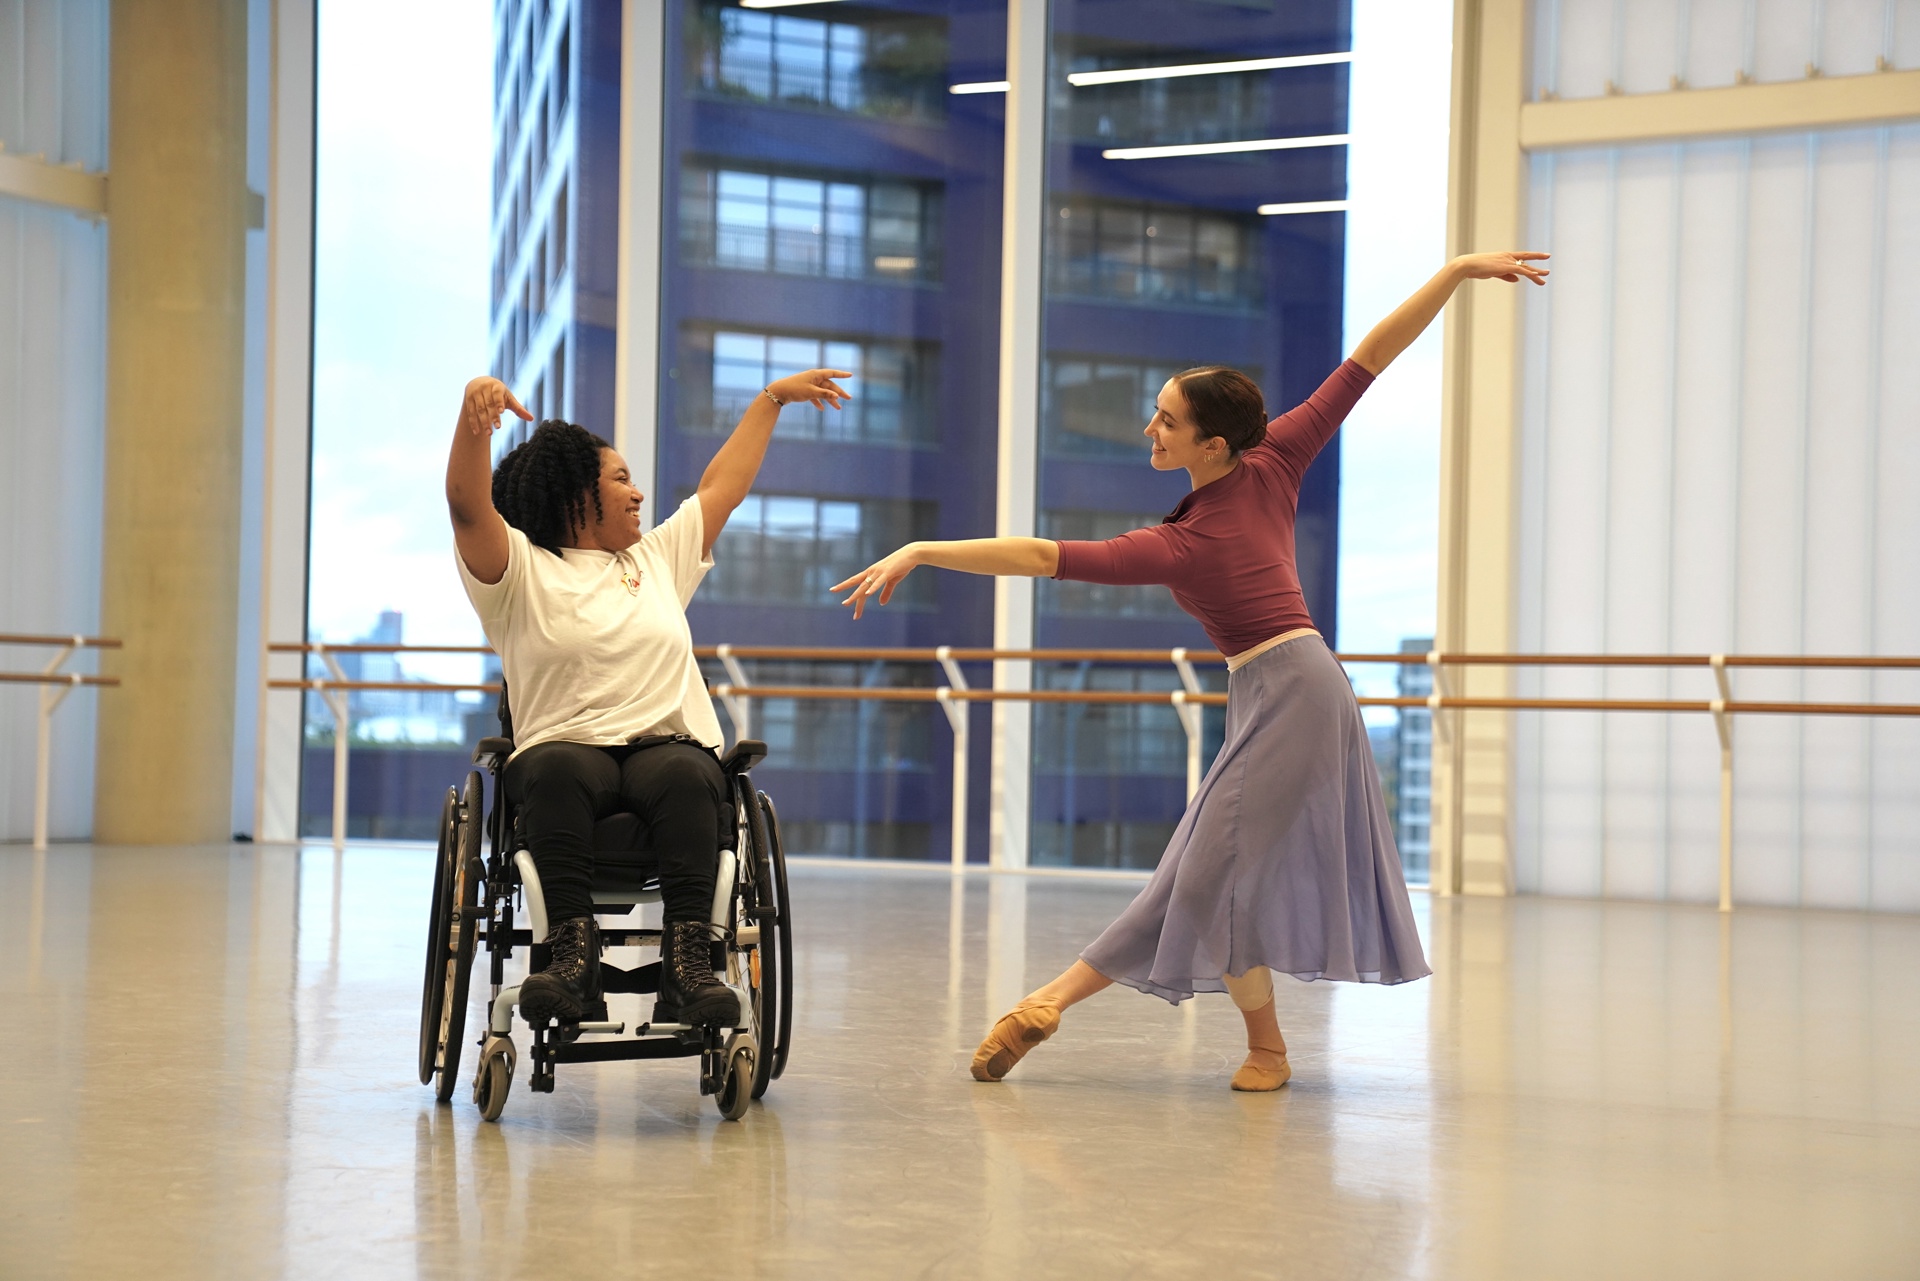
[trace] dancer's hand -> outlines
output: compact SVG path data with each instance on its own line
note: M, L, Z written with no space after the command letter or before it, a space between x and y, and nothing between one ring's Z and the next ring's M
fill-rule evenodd
M851 593L841 604L853 606L855 620L860 618L869 598L877 596L878 604L887 605L900 582L920 563L917 543L907 545L876 562L865 570L835 585L831 590L836 593L851 589Z
M459 419L460 426L476 436L487 437L498 428L502 413L510 410L525 421L533 421L533 415L523 407L500 379L487 376L473 378L466 387Z
M850 378L856 376L849 371L829 369L814 369L777 380L766 388L783 403L807 402L820 409L830 407L839 409L842 402L852 399L851 395L832 380L838 378Z
M1532 265L1550 258L1548 253L1529 251L1509 251L1464 255L1454 259L1452 264L1463 279L1498 279L1514 283L1524 278L1538 285L1544 285L1549 272L1548 268Z

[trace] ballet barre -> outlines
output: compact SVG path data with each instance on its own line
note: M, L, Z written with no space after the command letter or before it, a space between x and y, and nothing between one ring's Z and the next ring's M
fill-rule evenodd
M51 722L53 712L77 686L108 687L120 685L119 678L58 671L77 650L121 648L121 640L80 635L0 634L0 645L31 647L54 647L58 651L39 673L0 672L0 683L34 684L40 686L38 699L34 807L33 849L43 852L48 846L50 818Z
M1187 798L1191 802L1203 773L1203 709L1226 705L1227 693L1203 688L1196 665L1223 665L1225 656L1213 650L936 647L823 647L720 644L694 647L695 657L719 661L728 679L709 685L709 693L727 712L736 739L752 737L754 700L774 699L939 704L953 737L951 863L955 871L964 869L968 827L970 731L968 709L974 702L1169 707L1179 718L1187 740ZM1440 711L1620 712L1712 715L1720 745L1720 908L1732 909L1733 718L1747 715L1920 716L1920 704L1735 699L1729 674L1735 669L1920 671L1920 656L1468 653L1430 652L1336 653L1343 665L1427 666L1435 672L1434 692L1424 696L1357 696L1359 706ZM1472 696L1451 691L1451 668L1486 667L1706 668L1714 675L1716 697L1702 699ZM313 691L326 701L335 718L334 844L345 844L349 693L359 690L498 692L499 684L347 681L333 655L351 653L493 653L487 646L334 645L270 644L270 652L299 652L321 657L329 666L332 679L268 680L266 688ZM1166 691L974 688L959 665L1006 661L1138 666L1171 664L1181 687ZM939 664L944 684L858 686L754 683L742 663L746 662Z
M940 703L954 729L953 833L951 861L956 872L964 869L966 824L966 703L1005 702L1170 706L1180 719L1187 741L1187 800L1196 795L1202 772L1203 707L1226 705L1227 694L1201 688L1193 664L1225 662L1217 651L1145 650L843 649L721 646L695 653L721 659L732 680L709 688L728 710L739 737L749 736L752 698L827 699ZM1717 655L1582 655L1428 653L1336 653L1341 663L1428 666L1435 672L1435 692L1424 696L1358 696L1359 706L1429 710L1437 721L1441 711L1565 711L1711 714L1720 746L1719 833L1719 908L1732 911L1733 775L1733 717L1743 715L1920 716L1920 705L1733 699L1728 671L1735 668L1790 670L1920 670L1920 657ZM1713 673L1718 697L1709 699L1543 698L1465 696L1449 692L1447 670L1455 666L1675 668L1704 667ZM1172 692L967 689L957 662L1009 660L1173 664L1183 685ZM923 661L930 657L944 664L952 684L934 687L851 687L749 684L738 660L755 658L790 661Z

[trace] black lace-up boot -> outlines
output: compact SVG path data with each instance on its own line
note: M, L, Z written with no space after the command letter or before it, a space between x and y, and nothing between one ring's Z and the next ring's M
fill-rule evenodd
M653 1018L655 1022L725 1027L737 1026L740 1005L734 993L714 974L712 930L706 922L694 920L667 921L663 927L661 984Z
M599 988L600 947L598 925L590 915L568 919L549 931L550 957L546 968L522 981L519 1006L522 1015L534 1027L544 1026L549 1019L558 1018L564 1023L605 1016Z

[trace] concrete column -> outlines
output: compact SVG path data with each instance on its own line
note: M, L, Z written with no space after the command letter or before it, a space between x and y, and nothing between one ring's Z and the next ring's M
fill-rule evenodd
M100 699L95 810L96 841L149 844L225 841L230 833L240 514L245 256L247 59L245 0L114 0L111 23L106 501L103 515L102 632L126 642L105 666L124 681Z
M1514 643L1520 411L1521 293L1510 285L1469 284L1457 293L1446 314L1440 513L1440 574L1436 644L1440 651L1511 652ZM1524 0L1459 0L1456 5L1448 241L1450 254L1524 248L1526 159L1518 138L1519 111L1526 98L1527 6ZM1440 894L1511 892L1512 712L1438 712L1433 729L1433 885ZM1506 698L1514 687L1510 668L1472 667L1448 670L1449 693Z

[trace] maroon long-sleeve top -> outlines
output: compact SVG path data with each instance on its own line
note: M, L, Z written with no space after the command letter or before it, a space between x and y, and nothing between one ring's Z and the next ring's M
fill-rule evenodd
M1229 657L1289 631L1314 625L1305 603L1296 563L1295 527L1299 490L1309 465L1333 435L1374 378L1362 367L1348 359L1301 405L1269 423L1264 442L1242 453L1240 465L1227 475L1186 495L1163 523L1103 541L1060 541L1056 578L1116 585L1166 585L1181 608L1199 621L1215 645Z

